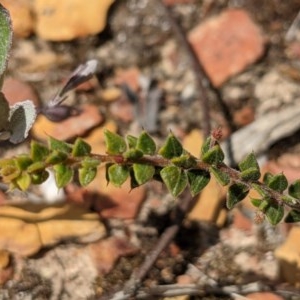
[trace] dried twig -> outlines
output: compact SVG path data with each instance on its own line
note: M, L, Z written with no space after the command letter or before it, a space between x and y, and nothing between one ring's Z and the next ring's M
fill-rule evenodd
M135 295L135 299L153 299L153 297L173 297L186 295L189 296L194 296L207 297L212 295L216 297L225 296L230 296L235 299L241 299L243 295L256 292L270 291L272 289L267 285L263 284L260 282L254 282L249 284L241 285L235 285L220 287L215 286L215 287L206 286L194 284L190 284L182 285L178 284L166 285L161 285L142 289ZM116 300L123 300L130 299L130 296L125 294L124 292L120 292L117 296L111 299Z

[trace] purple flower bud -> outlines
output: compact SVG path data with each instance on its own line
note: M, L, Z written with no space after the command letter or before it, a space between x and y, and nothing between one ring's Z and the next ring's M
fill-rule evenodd
M55 122L59 122L64 120L70 117L71 116L78 115L80 112L81 111L73 107L65 105L60 105L58 106L50 107L46 107L42 108L40 112L49 120Z

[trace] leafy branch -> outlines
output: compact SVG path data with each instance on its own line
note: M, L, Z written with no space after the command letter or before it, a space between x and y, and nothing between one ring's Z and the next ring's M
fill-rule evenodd
M145 130L137 137L129 135L125 138L115 133L105 130L106 154L97 154L91 153L91 146L80 137L72 144L50 138L47 145L32 141L29 154L22 154L15 157L0 160L0 175L3 182L9 184L11 189L17 188L26 191L31 184L41 184L49 177L49 168L53 169L57 186L61 189L77 177L80 186L86 186L96 177L99 164L106 164L106 180L119 188L129 177L132 189L144 184L153 179L163 182L174 197L178 197L187 188L193 197L200 193L203 188L208 184L213 175L222 186L228 186L226 206L231 209L245 198L252 188L259 193L260 197L256 199L251 199L253 205L274 225L278 224L285 216L285 208L289 211L285 217L285 222L300 222L300 179L289 185L287 179L282 173L275 175L268 173L264 175L263 182L258 181L261 176L260 169L254 153L250 154L238 164L239 171L224 164L224 154L219 144L220 133L217 129L203 144L199 158L192 155L185 149L177 138L171 132L162 145L158 148L152 137Z

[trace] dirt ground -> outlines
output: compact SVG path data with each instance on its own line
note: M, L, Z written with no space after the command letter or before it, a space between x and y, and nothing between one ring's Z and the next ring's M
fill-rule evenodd
M189 64L189 55L179 43L176 48L180 62L170 71L168 51L168 45L176 44L176 37L165 13L155 1L121 0L114 3L109 11L106 29L99 34L67 42L47 42L34 35L27 38L15 38L8 74L33 86L40 100L44 102L51 98L71 71L87 59L96 58L99 62L97 77L98 81L94 88L86 92L82 90L73 94L68 101L75 106L90 103L97 105L105 118L112 120L121 134L138 133L146 122L151 129L150 133L161 142L171 129L180 138L184 138L194 129L200 129L202 116L195 86L195 76ZM181 283L199 284L203 287L212 287L211 291L198 296L191 293L182 298L150 297L144 299L299 299L297 288L279 277L279 265L274 256L274 250L285 240L288 229L284 226L272 227L265 224L254 224L252 212L246 211L246 230L241 230L242 225L237 225L236 213L228 212L221 227L211 222L186 220L172 244L162 252L158 260L148 273L141 287ZM91 256L91 249L84 244L68 240L44 249L29 257L12 254L12 268L8 276L9 280L0 288L0 299L98 299L123 289L125 283L147 256L168 224L170 211L175 203L162 186L150 183L147 187L145 198L136 217L130 220L114 218L104 220L108 237L126 237L135 247L122 257L122 245L119 258L108 273L102 275ZM300 1L262 0L196 0L172 6L172 12L186 33L205 20L228 8L241 8L248 12L262 30L267 41L265 54L256 62L228 80L212 92L208 86L210 98L211 122L213 127L226 126L226 117L215 98L216 90L223 100L236 123L236 130L272 110L280 109L291 102L299 103L300 57L300 48L293 48L285 39L287 31L300 10ZM124 102L116 109L114 105L99 98L99 91L114 86L117 70L135 67L144 81L156 85L160 101L158 108L150 108L155 115L151 117L146 113L129 117L115 110L125 110ZM268 102L257 98L257 89L267 91L271 88L264 76L275 70L292 84L291 90L287 90L285 94L291 93L292 100L277 99ZM265 159L276 159L283 154L293 155L291 160L299 159L299 131L290 137L271 146ZM230 296L217 288L232 286L243 286L256 282L261 287L250 291L274 290L274 298L261 295L256 298L238 298L233 292ZM45 57L56 54L56 62L47 65ZM9 155L19 150L8 149L4 155ZM137 88L134 93L141 96ZM294 171L300 174L299 167ZM158 205L154 200L159 198Z

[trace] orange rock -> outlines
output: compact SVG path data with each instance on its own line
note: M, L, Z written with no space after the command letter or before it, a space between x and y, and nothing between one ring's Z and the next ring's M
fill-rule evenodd
M279 260L281 272L281 275L285 281L300 286L300 227L293 227L290 231L284 244L278 247L275 251L275 257Z
M32 132L35 137L40 140L47 140L49 136L53 137L60 140L68 140L76 136L80 136L82 135L92 128L100 124L103 120L103 118L99 111L98 107L94 105L88 104L82 107L80 115L70 117L64 121L58 122L52 122L48 120L45 116L41 115L38 117L32 129Z
M183 140L182 143L183 147L193 155L196 157L199 157L200 155L201 147L203 143L204 137L203 139L203 135L201 131L197 129L193 129Z
M39 251L42 245L40 239L38 230L35 224L30 224L18 219L1 217L0 220L0 249L4 249L14 253L24 256L29 256L34 254Z
M10 260L10 253L8 251L4 250L0 250L0 269L4 269L9 266Z
M187 219L194 220L212 222L214 223L217 222L220 213L222 209L223 201L225 195L224 190L216 181L213 177L208 184L199 195L197 202L189 214Z
M35 205L31 206L27 204L25 209L21 207L9 206L4 206L0 207L0 249L4 249L18 254L24 256L29 256L34 254L40 250L43 246L50 246L65 240L72 240L84 243L98 240L106 234L105 226L100 222L98 213L91 213L88 209L75 205L65 204L67 205L49 207L45 206L39 206Z
M244 126L251 123L254 119L255 116L253 108L249 106L246 106L235 112L233 117L234 119L235 124L239 126Z
M117 260L121 257L135 254L139 250L130 244L127 240L119 238L111 237L93 244L89 245L90 253L91 251L91 256L95 262L95 263L100 274L104 275L110 272L114 266Z
M112 218L131 219L135 218L145 197L145 187L141 186L132 190L131 191L129 180L124 183L121 188L114 187L112 184L107 185L105 173L105 167L100 167L96 179L87 187L87 191L99 193L99 197L94 200L94 209L104 218Z
M112 87L101 91L100 96L103 101L109 102L114 101L120 98L122 94L122 93L121 89Z
M126 69L117 69L116 72L116 76L115 83L118 84L126 83L134 92L138 91L139 87L139 77L141 76L140 71L138 68L134 67Z
M189 33L189 39L199 59L212 82L216 86L220 86L230 77L242 71L248 66L253 63L263 55L264 49L264 39L259 28L251 19L245 10L237 9L228 9L219 15L203 22Z
M32 16L31 5L32 0L13 0L15 1L7 0L1 0L1 4L9 11L12 19L13 31L16 36L23 37L23 38L27 37L32 33L34 25L33 14Z
M26 100L32 100L35 105L39 107L39 100L37 95L33 88L27 83L26 83L15 78L10 77L6 77L3 84L2 91L4 94L10 105L12 105L18 102Z
M112 103L110 107L111 115L112 113L113 117L126 123L132 122L132 121L134 118L134 109L133 105L127 98L123 97L122 97L117 101Z
M284 300L284 298L274 293L268 292L256 292L254 293L248 294L246 295L246 299L257 300Z
M99 33L103 30L106 24L108 9L115 0L91 0L87 2L79 0L36 0L34 3L34 10L37 20L36 31L39 36L44 39L54 41L64 41Z

